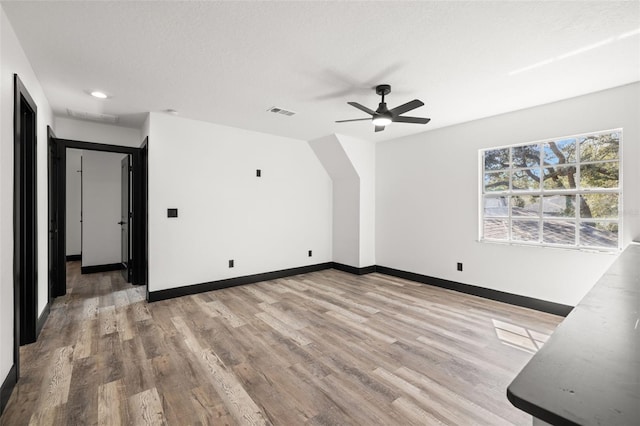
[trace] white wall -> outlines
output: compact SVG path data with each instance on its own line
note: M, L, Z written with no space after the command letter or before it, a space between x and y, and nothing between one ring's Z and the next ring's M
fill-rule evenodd
M360 248L359 261L359 266L362 267L376 265L375 248L375 170L376 147L375 143L343 135L336 135L358 174L360 183L359 192L359 244Z
M81 236L81 189L82 176L80 172L82 165L82 150L72 149L67 149L66 158L66 238L66 255L80 255L82 251Z
M333 209L332 219L333 225L332 233L333 243L332 250L333 254L332 261L349 266L360 267L360 192L359 179L352 180L342 179L334 179L333 184L333 195L332 199Z
M331 135L308 142L310 146L332 180L332 261L355 267L360 267L360 179L357 172L336 135Z
M331 180L306 142L151 112L149 126L149 289L153 291L331 261ZM167 208L179 208L179 218L167 218ZM229 259L235 259L235 268L228 268ZM262 169L262 178L256 178L256 169ZM307 250L313 250L313 257L307 257Z
M17 73L37 106L37 137L38 239L38 314L42 313L48 298L48 268L47 171L47 125L52 125L52 115L50 107L40 85L4 11L0 5L0 225L0 380L4 380L13 363L13 185L13 74Z
M90 266L117 263L121 260L120 227L116 223L120 221L121 185L120 162L124 155L97 151L86 151L75 149L67 149L66 158L66 255L75 255L82 254L82 266ZM77 173L82 169L83 173Z
M82 266L90 266L120 263L121 259L121 226L117 224L121 219L121 161L126 155L119 153L112 153L84 150L82 154L83 164L83 192L82 201L83 205L82 256Z
M141 140L143 143L145 139L148 138L150 129L150 114L148 113L147 112L146 117L141 129Z
M625 245L640 234L640 83L629 85L551 104L427 132L377 144L376 195L376 257L379 265L564 304L575 305L615 259L615 255L560 249L504 245L478 242L479 149L620 127L624 128L623 157L623 192L624 202L622 239ZM456 272L456 262L464 262L464 272Z
M375 143L366 141L342 135L335 134L310 141L309 144L327 171L333 182L333 261L350 266L359 267L376 265L375 251Z
M132 147L139 147L143 141L140 129L131 128L94 122L72 119L64 117L55 117L55 133L57 138L99 143Z

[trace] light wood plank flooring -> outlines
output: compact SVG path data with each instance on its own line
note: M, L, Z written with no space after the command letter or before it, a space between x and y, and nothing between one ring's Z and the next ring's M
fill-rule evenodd
M56 299L38 342L21 348L22 376L0 421L4 425L161 425L224 425L247 424L302 425L427 425L434 424L530 425L531 418L510 405L505 395L506 387L562 319L555 316L378 274L355 276L334 269L148 304L144 300L144 289L124 283L118 272L80 275L78 262L69 262L67 296Z

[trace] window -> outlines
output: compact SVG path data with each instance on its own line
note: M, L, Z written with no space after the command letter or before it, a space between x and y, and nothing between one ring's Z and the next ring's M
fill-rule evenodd
M506 147L493 148L480 151L482 176L481 201L481 219L480 240L578 248L615 249L620 248L619 235L620 223L619 214L622 198L620 180L620 153L622 129L594 133Z

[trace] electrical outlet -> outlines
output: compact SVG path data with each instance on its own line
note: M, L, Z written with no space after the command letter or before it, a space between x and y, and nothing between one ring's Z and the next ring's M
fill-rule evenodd
M312 257L312 250L309 250L308 253L308 257Z
M228 264L229 266L229 268L233 268L234 266L234 260L229 260Z
M463 271L463 263L459 262L457 264L457 270L459 271Z
M258 169L256 171L256 177L261 177L261 171L262 170Z

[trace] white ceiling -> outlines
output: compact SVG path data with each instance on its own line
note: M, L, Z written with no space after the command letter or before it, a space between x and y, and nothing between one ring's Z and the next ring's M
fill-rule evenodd
M3 2L3 6L57 116L66 114L66 109L120 115L120 124L140 127L145 112L175 109L184 117L307 140L336 132L373 141L384 140L559 100L640 80L640 1L621 2L249 2ZM333 121L367 116L345 102L355 101L375 109L380 99L371 88L380 83L392 84L392 93L386 98L390 108L418 97L427 105L407 114L432 118L427 126L395 123L377 135L369 122L337 124ZM90 97L85 91L100 89L113 96L104 102ZM271 105L298 112L291 117L265 112Z

